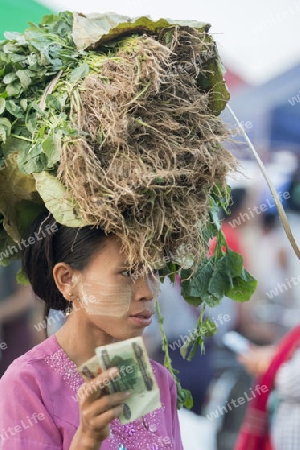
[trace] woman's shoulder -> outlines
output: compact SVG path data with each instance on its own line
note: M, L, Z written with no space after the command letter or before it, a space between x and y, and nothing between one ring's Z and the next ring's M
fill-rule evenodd
M48 367L46 359L57 351L58 345L56 338L52 336L36 346L23 355L16 359L8 368L0 380L0 425L13 421L18 423L29 412L42 412L46 418L45 407L51 413L53 413L53 407L49 390L52 385L56 388L56 381ZM2 416L5 412L6 416Z
M68 428L70 434L78 425L77 408L73 408L74 402L66 389L61 389L61 377L50 367L49 358L53 359L60 350L54 335L33 348L25 354L14 361L8 368L0 381L0 429L5 430L3 434L5 438L3 449L21 448L62 449L62 437L60 427L64 422L63 429ZM70 411L74 412L70 418Z
M21 375L32 374L32 376L37 377L39 373L42 378L43 374L41 373L41 369L45 364L45 360L50 356L56 352L59 348L58 344L54 335L53 335L34 347L30 350L13 361L7 369L2 377L0 381L0 386L9 382L10 382L16 378L16 376L19 380ZM37 366L41 367L37 370Z

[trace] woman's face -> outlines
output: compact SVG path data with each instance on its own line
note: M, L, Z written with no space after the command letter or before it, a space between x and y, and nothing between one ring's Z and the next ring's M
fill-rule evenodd
M85 319L108 335L118 340L139 336L143 333L144 328L150 324L155 310L155 303L159 290L159 278L152 272L136 274L129 273L126 257L121 252L121 241L116 237L108 237L105 244L92 260L88 267L75 276L78 300L74 300L73 314L80 313Z

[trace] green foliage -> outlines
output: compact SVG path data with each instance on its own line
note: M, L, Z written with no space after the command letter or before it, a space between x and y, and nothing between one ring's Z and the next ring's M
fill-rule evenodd
M161 29L170 27L170 34L174 31L173 23L194 26L204 33L207 29L207 25L199 22L173 21L162 19L155 22L145 16L132 21L130 18L114 14L94 16L90 18L76 13L63 12L56 15L45 16L39 25L32 24L24 33L6 33L7 40L0 43L0 163L14 148L17 140L22 141L17 144L19 153L18 164L21 171L28 174L56 168L60 157L61 140L67 136L71 138L79 133L70 120L70 111L77 99L77 86L98 63L100 53L88 49L98 47L107 52L122 39L129 35L147 33L158 33ZM212 57L205 62L210 66L204 67L205 79L197 81L201 88L211 93L211 109L214 114L219 114L228 100L228 92L224 81L220 58L216 49ZM206 39L212 42L211 36L207 35ZM52 83L57 76L56 83ZM6 144L5 150L2 144Z
M215 323L208 318L204 320L205 305L203 306L200 314L195 328L186 341L180 349L181 356L189 361L195 356L197 352L199 347L200 347L202 353L206 352L205 351L205 338L212 336L216 333L217 328Z
M33 175L36 181L36 186L44 202L47 209L52 212L55 219L60 223L67 223L71 227L80 227L88 224L83 222L82 218L76 213L76 206L72 198L67 193L65 188L55 176L50 173L44 171Z
M77 66L79 60L83 58L76 49L71 37L73 17L71 13L65 12L58 15L45 16L41 24L37 25L32 24L24 33L10 33L5 36L9 39L0 43L0 73L3 77L0 81L0 163L10 152L15 151L17 140L18 160L18 166L21 171L28 174L53 169L57 164L60 158L60 144L62 135L68 135L74 133L70 126L68 116L70 108L70 101L68 97L70 86L65 87L54 94L47 95L43 106L43 96L47 87L59 71L65 71L69 76L71 67ZM70 73L73 80L74 74Z
M234 301L241 302L249 301L257 286L257 282L243 266L243 259L241 255L231 250L228 246L224 235L221 229L221 223L218 216L221 209L228 211L228 207L230 195L230 190L227 186L225 192L216 185L210 198L211 207L210 212L211 220L206 229L207 242L214 237L216 241L216 246L212 255L205 255L202 259L197 267L193 266L188 269L181 268L172 262L168 263L166 267L161 270L161 276L168 276L174 282L176 272L180 273L181 281L181 294L188 303L196 307L201 307L201 312L199 316L195 332L192 333L189 340L181 347L181 355L189 360L194 357L199 346L203 352L205 348L205 338L212 335L216 332L216 325L208 319L204 319L204 312L207 307L211 308L219 305L224 297L228 297Z

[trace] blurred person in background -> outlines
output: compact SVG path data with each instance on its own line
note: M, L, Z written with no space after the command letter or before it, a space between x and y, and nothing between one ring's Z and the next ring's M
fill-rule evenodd
M234 450L299 450L300 446L300 390L299 386L300 368L300 326L296 326L284 336L277 345L260 347L251 346L247 352L239 356L239 360L250 374L256 377L253 387L253 393L256 386L266 386L260 393L251 399L247 407L246 415L235 445Z
M286 202L286 213L293 235L298 246L300 245L300 229L299 225L300 213L300 153L296 154L297 162L295 169L287 186L287 190L290 195ZM293 294L291 309L287 318L287 321L291 327L297 325L300 312L300 282L298 285L294 286L291 293ZM299 268L299 259L295 255L290 246L290 257L291 271L293 275L298 277L300 273Z
M287 190L290 194L286 202L286 208L289 213L293 213L298 215L300 212L300 155L297 155L297 165L294 171L291 176L290 180L287 186Z
M0 350L0 378L12 361L32 348L37 342L38 337L35 335L34 330L32 316L34 300L31 288L18 285L16 281L16 275L20 267L20 262L14 261L6 267L0 266L0 345Z
M268 339L262 340L262 344L269 343L274 343L284 335L288 330L283 321L285 309L288 307L292 293L286 282L290 274L289 253L289 244L284 234L284 231L280 224L279 217L275 210L273 213L268 211L258 216L257 253L252 272L255 277L258 281L258 285L255 297L257 298L256 307L254 314L257 318L258 322L264 322L269 330L270 334ZM255 335L247 335L250 339L255 340Z
M250 302L246 302L239 305L239 314L237 331L255 343L263 345L272 344L282 337L288 329L283 322L284 312L290 300L291 292L281 285L285 283L291 271L289 260L290 251L288 242L279 221L276 209L260 210L264 202L257 202L245 208L243 214L248 214L250 218L245 225L244 233L250 273L258 280L258 286ZM264 205L270 206L266 202ZM253 213L256 209L257 214ZM252 211L252 215L248 211Z

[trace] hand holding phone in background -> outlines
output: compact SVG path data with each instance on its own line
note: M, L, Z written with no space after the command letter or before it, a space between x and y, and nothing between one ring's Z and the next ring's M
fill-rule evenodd
M235 331L229 331L223 336L222 340L223 344L229 348L233 351L238 354L242 354L247 351L250 350L252 343L247 339L240 334Z
M246 370L250 375L257 376L262 375L266 371L269 366L274 355L275 346L259 346L255 345L250 341L235 331L230 332L225 334L223 338L223 343L229 348L237 354L237 358L239 362L243 365Z

